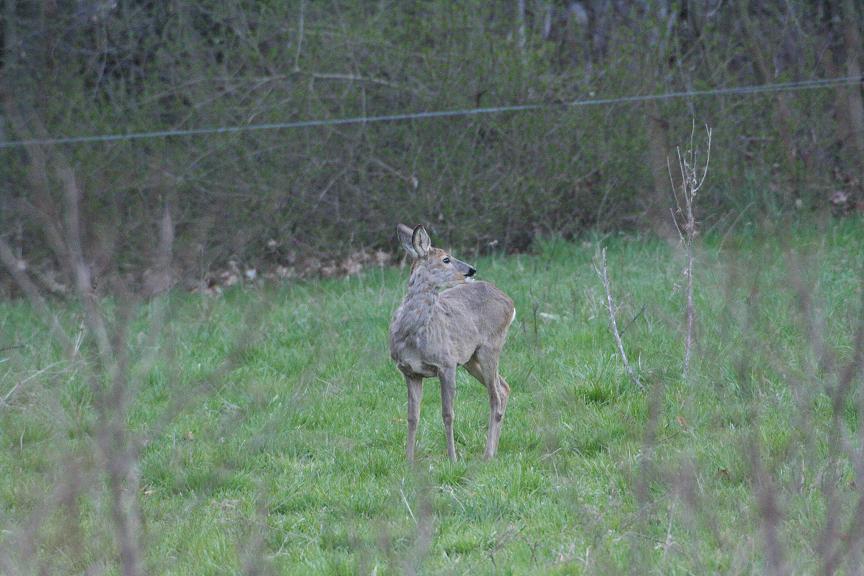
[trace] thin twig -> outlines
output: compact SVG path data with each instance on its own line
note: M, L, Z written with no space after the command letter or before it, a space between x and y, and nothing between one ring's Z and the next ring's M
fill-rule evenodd
M610 320L610 325L618 350L626 371L632 382L637 388L642 389L643 387L635 371L630 364L626 355L621 337L618 329L615 310L616 310L611 291L610 282L608 276L606 256L606 250L604 246L601 250L599 257L599 266L596 257L594 267L603 284L606 295L606 306Z
M299 62L300 60L304 35L304 23L305 1L301 1L298 28L298 36L297 49L295 55L293 70L296 72L300 70Z
M414 523L417 524L417 520L411 508L410 504L409 504L402 488L400 486L400 495L404 504L405 504L407 510Z
M753 476L753 491L755 496L764 548L766 569L769 574L778 575L787 574L787 568L786 554L781 539L781 530L783 515L776 494L776 489L769 474L763 464L763 458L759 451L759 444L755 434L753 434L754 440L750 443L749 452L751 468Z
M30 375L16 383L0 400L0 406L7 405L9 400L18 388L27 383L40 376L52 368L60 364L60 362L54 362Z
M8 244L0 236L0 260L19 287L25 294L33 307L37 310L45 323L50 329L53 335L70 357L74 357L74 344L63 328L57 315L51 312L44 298L40 293L38 288L30 279L26 271L22 267Z
M627 332L630 328L644 313L646 309L647 305L643 304L639 311L634 316L621 330L620 332L623 338L623 334Z

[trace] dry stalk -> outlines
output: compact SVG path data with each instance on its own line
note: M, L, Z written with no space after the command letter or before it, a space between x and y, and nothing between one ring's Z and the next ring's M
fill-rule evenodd
M694 145L695 122L694 121L688 150L682 155L680 147L676 147L680 177L680 199L666 158L676 204L673 220L686 253L686 262L684 274L686 278L685 303L686 315L686 328L685 347L682 374L684 381L688 378L693 346L695 321L694 288L694 243L698 232L694 209L697 194L703 186L709 168L712 130L706 124L707 140L706 160L700 177L697 162L697 151Z
M781 540L783 514L778 501L776 490L769 473L763 464L759 448L759 441L754 438L749 447L751 468L753 473L753 487L764 548L767 573L778 576L789 573L786 558L786 552Z
M111 323L95 290L91 267L85 256L82 242L83 230L80 209L82 194L73 169L61 152L54 151L49 155L41 146L28 146L33 177L43 185L42 192L47 199L50 195L49 166L53 169L56 180L62 188L64 219L45 224L49 236L54 236L55 256L64 267L72 280L73 294L82 306L85 326L94 339L95 353L91 367L84 367L84 375L93 393L97 416L96 441L111 500L111 523L119 553L121 572L124 576L137 576L144 573L141 531L141 513L138 500L138 458L137 449L125 424L131 392L127 331L132 312L132 301L126 301L119 307L116 321ZM61 344L70 361L75 360L79 350L63 329L58 317L50 311L40 291L4 240L0 237L0 259L31 303L51 328L53 337ZM11 114L22 135L29 136L28 124L34 125L38 134L45 130L38 117L32 114L29 124L16 114Z
M404 559L403 572L410 576L422 573L422 562L428 556L432 543L435 519L431 504L423 490L417 490L416 505L417 510L416 517L409 504L400 486L400 492L404 502L415 524L414 541L409 552Z
M849 500L846 471L851 464L854 486L864 484L864 452L860 448L864 435L860 426L855 439L844 415L847 406L854 401L860 411L864 405L856 386L864 367L864 292L852 319L852 345L848 360L842 360L838 349L832 346L815 281L806 279L807 262L796 252L787 248L785 284L773 287L772 293L787 292L795 297L802 347L788 355L769 340L751 337L753 331L767 319L759 314L757 281L745 303L748 314L742 323L742 334L751 336L745 340L741 353L743 368L738 370L739 380L745 382L752 378L748 365L752 357L768 366L788 383L797 406L791 427L802 435L795 448L805 458L822 449L816 447L824 432L827 454L825 463L813 462L807 468L820 468L819 492L825 507L814 540L814 551L820 562L820 574L833 574L859 565L864 535L864 499ZM762 454L763 441L753 432L748 443L754 493L763 541L767 573L788 573L792 563L782 541L784 518L782 511L784 486L773 478ZM833 403L830 423L824 428L813 413L814 397L822 393ZM799 352L805 352L803 366L796 368L795 355ZM794 489L800 490L805 484L803 467L799 483ZM754 409L754 430L758 426Z
M844 363L830 343L825 317L820 309L814 284L805 280L801 258L791 250L787 250L788 276L791 291L796 295L800 320L813 360L807 363L807 376L810 381L803 385L822 391L831 399L832 411L828 447L828 463L822 490L826 505L824 521L817 550L822 562L822 574L834 574L845 564L851 567L860 565L858 559L864 539L864 499L859 499L845 523L843 508L847 504L840 499L837 489L843 482L840 470L845 460L852 465L856 484L864 481L864 453L860 448L863 435L859 428L857 444L851 437L843 415L848 401L857 402L859 410L863 399L856 392L856 383L864 367L864 292L857 310L850 359ZM804 429L813 428L812 423L805 423Z
M607 267L606 248L602 248L598 257L595 257L594 268L604 286L606 297L606 307L610 320L610 328L613 334L619 354L629 377L633 383L637 388L642 389L643 387L635 371L630 364L627 358L619 330L617 325L616 314L616 307L613 300Z

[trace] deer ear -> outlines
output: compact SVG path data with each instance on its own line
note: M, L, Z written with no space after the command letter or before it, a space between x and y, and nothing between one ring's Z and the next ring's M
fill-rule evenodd
M414 249L412 241L413 230L409 227L401 223L397 225L397 236L402 246L409 255L414 258L418 258L418 254Z
M412 245L419 258L426 257L431 246L431 241L428 234L422 225L418 225L413 231L412 236Z

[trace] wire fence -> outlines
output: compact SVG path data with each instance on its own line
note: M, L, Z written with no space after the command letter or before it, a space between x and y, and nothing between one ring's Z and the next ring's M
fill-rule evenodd
M276 123L266 123L185 129L177 129L115 134L102 134L5 141L0 143L0 148L12 148L36 145L50 145L92 143L225 134L267 130L282 130L433 119L474 116L557 108L569 108L657 101L684 98L696 98L720 96L739 96L780 92L789 92L828 88L861 83L864 77L856 76L831 78L701 90L682 91L644 95L635 95L607 98L584 99L567 102L537 103L487 107L414 112L397 114L326 119L315 119Z

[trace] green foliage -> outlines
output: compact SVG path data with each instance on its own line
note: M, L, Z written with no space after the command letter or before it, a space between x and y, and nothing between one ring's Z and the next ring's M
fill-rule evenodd
M85 192L86 252L110 274L143 269L152 264L155 233L164 203L174 206L178 267L191 277L230 259L292 261L297 255L347 253L359 247L390 248L394 221L425 222L436 237L456 247L482 254L493 245L512 251L526 249L537 237L555 233L570 238L589 229L646 229L645 211L655 203L664 216L673 202L665 179L652 174L649 149L674 158L674 145L687 144L692 120L715 127L711 177L698 206L700 220L721 227L767 214L825 207L832 190L854 194L860 161L843 133L840 88L775 95L667 100L650 109L644 104L552 108L526 113L72 146L47 151L49 173L54 153L67 155ZM16 41L2 53L3 78L15 88L2 107L7 139L34 137L39 123L53 136L224 126L529 103L564 103L583 99L714 88L825 76L825 58L843 70L830 3L787 2L781 6L744 8L712 0L682 3L526 2L526 45L519 44L515 1L309 2L222 1L159 3L132 0L119 2L16 3L4 21L4 35ZM49 252L40 213L61 221L59 184L50 173L45 195L31 173L39 170L30 151L0 150L0 227L23 226L20 241L26 260L41 261ZM658 115L666 142L649 139L647 118ZM758 45L747 35L742 13L759 32ZM769 62L774 76L760 77L759 56ZM265 248L272 238L281 244L276 252Z

